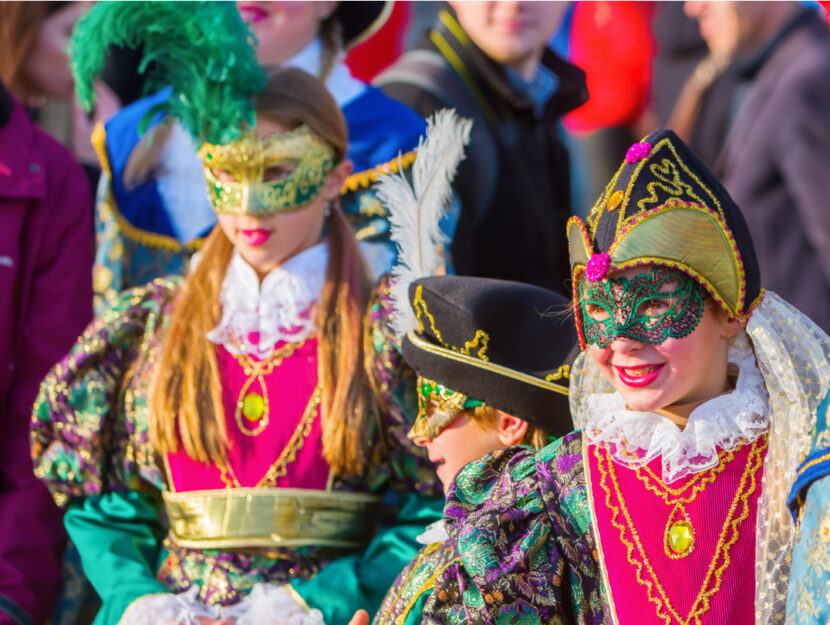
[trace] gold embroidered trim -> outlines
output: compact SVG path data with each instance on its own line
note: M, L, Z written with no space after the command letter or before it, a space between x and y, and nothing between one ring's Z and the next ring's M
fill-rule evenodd
M612 513L610 522L620 533L620 540L626 548L626 559L634 567L637 582L646 588L649 602L654 603L658 618L664 621L665 625L670 625L672 617L679 623L700 625L700 616L709 609L709 599L720 589L723 573L730 564L729 551L739 537L738 525L749 516L748 499L756 489L758 472L763 464L762 452L767 446L769 436L765 434L753 443L743 474L720 534L716 549L709 566L701 589L685 619L680 616L671 604L650 563L637 533L619 486L610 453L605 449L605 468L599 446L595 446L594 452L601 475L600 485L605 494L605 504ZM611 491L606 482L610 476L618 506L611 503ZM617 521L621 511L627 525ZM739 504L743 508L736 519L735 514ZM626 538L626 530L631 533L633 543ZM648 577L642 576L643 567L647 571ZM634 557L635 547L639 560ZM654 588L659 596L654 596Z
M477 330L473 339L466 342L462 348L458 348L445 342L439 330L437 329L433 315L429 313L426 302L423 298L423 285L419 284L416 288L416 292L412 304L415 310L419 326L419 330L423 334L425 329L422 316L426 316L429 321L431 330L442 345L447 348L465 355L469 355L472 349L481 346L477 353L479 359L485 361L489 361L486 352L490 338L488 334L481 329Z
M389 617L396 606L423 562L436 551L444 546L444 543L434 543L425 547L423 551L419 553L405 580L403 580L388 608L383 615L378 615L374 621L375 625L403 625L406 619L420 597L425 593L433 589L437 580L453 563L462 561L459 556L451 560L443 566L436 569L417 589L409 599L403 611L393 621L389 621Z
M417 150L413 150L394 159L370 169L355 173L349 176L340 190L341 195L356 191L362 188L367 188L376 182L381 175L398 173L411 167L416 160Z
M558 368L556 372L548 375L545 378L546 381L555 381L559 380L563 378L568 379L570 378L570 365L563 365Z
M559 393L566 396L570 393L568 387L564 386L526 374L458 352L440 347L425 340L411 329L407 334L408 339L418 348L430 353L481 369L534 386Z
M111 181L112 178L111 168L110 166L106 143L106 132L104 124L99 121L96 125L91 136L90 140L97 157L102 170Z
M297 452L303 447L306 438L310 432L318 413L317 409L321 400L321 389L319 383L311 395L300 421L297 425L290 439L275 462L271 465L265 474L257 483L255 487L275 486L278 478L287 475L287 466L295 460ZM220 467L220 477L225 484L227 488L242 488L230 463Z
M299 342L288 343L275 352L266 360L258 361L247 354L235 356L247 378L238 394L234 416L237 426L242 433L248 436L255 436L263 431L270 421L270 402L264 377L272 373L275 368L281 365L284 359L290 357L296 350L301 348L313 334ZM251 430L246 426L242 418L245 398L254 382L258 382L262 391L262 397L264 404L264 410L256 427Z

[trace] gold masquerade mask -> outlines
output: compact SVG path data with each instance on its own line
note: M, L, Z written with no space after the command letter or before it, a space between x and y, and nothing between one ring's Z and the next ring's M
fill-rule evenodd
M418 438L434 438L454 421L460 412L481 406L485 403L471 398L461 393L451 390L436 382L419 376L417 382L419 410L415 423L406 436L411 440Z
M204 144L198 154L203 163L211 205L216 213L260 216L291 212L302 209L317 197L325 184L328 175L335 166L333 148L307 126L303 125L293 130L272 135L262 140L249 132L236 141L226 145Z

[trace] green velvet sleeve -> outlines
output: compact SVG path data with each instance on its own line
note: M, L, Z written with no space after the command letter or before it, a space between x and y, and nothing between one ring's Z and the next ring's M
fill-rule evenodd
M394 523L382 527L364 551L330 561L314 578L293 580L291 584L310 607L321 610L326 625L346 625L357 609L366 609L373 616L396 577L407 564L415 557L420 547L415 539L423 530L426 525L441 518L443 511L443 499L427 497L413 493L400 494L400 508Z
M156 499L150 495L137 492L113 493L73 500L67 508L64 521L68 533L80 553L85 573L102 600L102 605L93 625L117 625L128 605L138 598L150 594L169 592L156 577L157 564L163 556L161 546L165 531L159 519Z

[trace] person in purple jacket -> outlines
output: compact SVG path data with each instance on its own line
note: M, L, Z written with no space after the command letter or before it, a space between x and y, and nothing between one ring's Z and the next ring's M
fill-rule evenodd
M64 355L92 317L93 224L89 185L82 169L63 146L39 129L0 83L0 625L39 625L46 620L59 589L65 537L60 514L45 486L33 474L29 442L29 419L40 382L52 365Z

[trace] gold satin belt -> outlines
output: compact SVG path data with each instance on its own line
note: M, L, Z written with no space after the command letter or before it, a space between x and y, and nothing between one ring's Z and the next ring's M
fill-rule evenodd
M178 545L189 548L211 549L235 549L251 547L288 547L317 546L345 548L366 546L373 534L375 520L381 497L355 493L301 489L261 488L236 488L234 489L163 493L165 506L170 524L170 536Z

